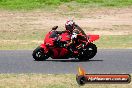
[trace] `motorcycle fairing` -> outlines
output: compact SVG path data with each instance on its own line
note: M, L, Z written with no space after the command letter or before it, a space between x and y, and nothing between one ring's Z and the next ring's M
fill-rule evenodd
M54 59L66 59L66 55L68 54L68 50L65 48L54 48L52 49L53 55L51 57Z
M50 36L55 32L49 32L46 36L44 40L44 44L47 46L54 46L54 42L57 36Z
M45 44L41 44L40 47L42 47L44 49L44 53L47 53L49 50L46 46Z
M99 35L89 34L87 35L88 39L89 42L94 42L94 41L99 39Z
M54 42L57 38L58 37L55 33L57 32L54 31L50 31L46 36L44 42L44 44L41 44L41 47L44 48L45 52L48 52L49 50L52 51L53 55L51 57L54 59L61 59L65 58L68 53L68 50L65 48L60 48L62 47L57 48L54 46ZM66 41L70 41L70 37L69 33L65 32L66 33L62 33L62 34L58 36L62 37L60 39L60 41L65 42Z
M69 33L65 32L66 33L63 33L59 36L61 36L61 41L70 41L71 37Z

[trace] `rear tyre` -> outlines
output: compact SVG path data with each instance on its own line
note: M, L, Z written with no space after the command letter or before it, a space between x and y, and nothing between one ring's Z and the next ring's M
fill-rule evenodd
M39 61L43 61L47 59L48 59L48 54L47 56L44 52L44 49L39 46L33 51L32 55L34 59L34 60Z
M95 44L92 43L88 44L88 45L86 49L86 51L84 51L83 55L78 58L80 61L86 61L93 58L96 54L97 52L97 48Z

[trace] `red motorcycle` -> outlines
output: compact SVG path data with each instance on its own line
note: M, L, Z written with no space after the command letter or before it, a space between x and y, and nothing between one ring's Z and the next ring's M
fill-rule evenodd
M84 61L88 60L92 58L96 55L97 51L97 48L95 44L93 44L94 41L99 39L99 35L94 35L88 34L87 37L87 42L83 48L84 49L79 50L79 52L77 53L73 53L71 49L67 47L64 46L71 40L69 32L60 33L58 34L56 30L52 30L48 33L47 33L46 37L45 35L44 43L39 46L34 50L32 54L33 58L37 61L42 61L48 59L50 56L53 59L61 59L76 58L80 60L80 61Z

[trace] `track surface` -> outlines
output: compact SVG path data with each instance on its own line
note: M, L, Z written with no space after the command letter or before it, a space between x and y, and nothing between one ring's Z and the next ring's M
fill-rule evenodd
M54 60L50 59L47 61L34 61L31 54L32 54L32 51L30 50L23 50L9 51L11 50L3 51L1 49L0 54L0 73L50 73L56 74L61 73L77 73L77 69L80 64L84 69L85 69L87 73L132 73L132 49L122 49L118 50L110 49L112 50L100 49L102 50L98 50L98 52L96 56L92 59L90 61L84 62L79 62L79 61L74 59L62 60Z

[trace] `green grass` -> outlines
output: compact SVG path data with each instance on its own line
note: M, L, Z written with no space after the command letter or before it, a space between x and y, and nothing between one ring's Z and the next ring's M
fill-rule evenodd
M85 3L92 6L98 6L101 7L99 6L112 7L120 7L132 5L132 0L75 0L80 3Z
M39 35L24 36L24 38L20 35L15 36L10 39L9 35L8 38L6 35L5 39L0 39L1 40L0 43L0 50L20 50L24 49L27 50L31 50L35 48L42 43L43 43L43 38L44 36L43 33L41 33L39 34L43 36L43 37L39 37ZM99 49L125 49L132 48L132 35L103 35L105 36L101 36L99 40L95 42L95 43Z
M83 86L79 86L76 81L76 75L74 74L0 74L0 88L132 88L132 83L128 84L87 84Z
M99 40L100 41L95 42L98 47L99 48L104 49L108 48L113 49L117 48L118 49L132 48L132 35L109 35L105 36L101 36Z
M98 7L118 7L131 6L132 4L132 0L0 0L0 8L3 9L18 10L26 10L39 9L43 9L47 7L55 8L62 4L67 3L76 3L80 4L77 6L81 6L79 5L83 6Z

